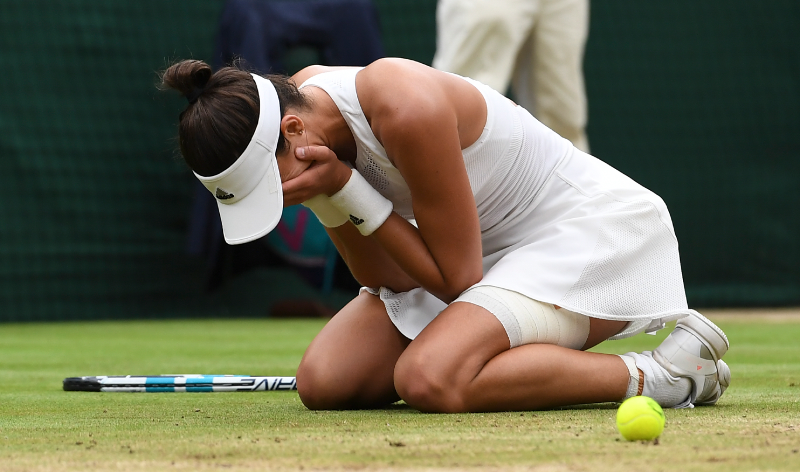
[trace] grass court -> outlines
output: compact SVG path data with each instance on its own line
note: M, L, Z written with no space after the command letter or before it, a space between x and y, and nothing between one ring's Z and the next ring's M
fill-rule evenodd
M293 375L305 348L325 322L315 319L288 320L258 319L0 324L0 469L6 472L96 470L237 470L546 471L673 471L677 470L800 471L800 310L738 311L702 311L726 332L733 345L725 358L732 370L732 385L716 407L700 407L693 410L666 410L666 429L657 443L628 443L617 433L614 420L617 404L589 405L550 411L479 414L422 414L400 403L384 410L315 412L305 409L294 392L221 393L93 393L61 391L61 380L68 376L185 373L271 375ZM625 340L604 343L593 350L612 353L652 349L670 332L666 328L655 336L641 335Z

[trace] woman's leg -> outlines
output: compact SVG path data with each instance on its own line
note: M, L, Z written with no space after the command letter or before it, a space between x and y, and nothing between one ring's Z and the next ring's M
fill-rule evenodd
M399 400L393 381L393 373L396 362L410 341L399 333L388 317L384 304L377 296L363 292L336 314L311 343L304 355L297 372L298 392L303 403L310 409L359 409L385 406Z
M558 406L621 400L626 395L630 376L628 368L619 356L586 352L548 344L528 344L510 349L509 337L500 321L486 309L470 303L457 302L450 305L414 340L400 357L395 370L395 385L400 396L412 407L425 411L441 412L531 410ZM592 319L586 348L619 332L626 323Z

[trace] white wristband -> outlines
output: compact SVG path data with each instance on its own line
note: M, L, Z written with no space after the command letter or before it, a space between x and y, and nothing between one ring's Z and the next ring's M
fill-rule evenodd
M341 190L329 198L331 204L347 215L362 235L367 236L371 234L386 221L393 211L393 204L369 184L357 170L352 169L351 177Z
M330 203L329 196L322 194L320 194L302 203L302 205L310 209L315 215L323 226L330 228L338 227L349 221L349 217L340 211Z

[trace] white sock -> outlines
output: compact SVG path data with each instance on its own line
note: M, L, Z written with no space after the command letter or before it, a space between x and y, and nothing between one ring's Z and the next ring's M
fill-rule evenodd
M640 381L639 371L633 358L625 355L618 355L624 362L629 372L629 381L627 391L625 397L622 399L624 400L638 395L638 392Z
M674 407L679 408L690 407L689 398L692 388L692 383L690 379L683 377L673 377L659 364L653 359L651 351L645 351L640 354L631 352L621 356L625 361L625 357L633 359L636 367L644 373L644 383L642 395L652 398L662 407ZM631 388L629 384L629 393Z

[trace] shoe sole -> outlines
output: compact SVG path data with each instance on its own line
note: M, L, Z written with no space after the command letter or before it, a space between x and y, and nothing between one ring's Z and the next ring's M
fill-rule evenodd
M727 364L723 360L719 360L717 364L718 368L718 378L723 394L726 388L729 387L731 379L731 372Z
M690 315L680 319L675 327L684 329L696 335L701 342L707 347L714 357L714 361L719 361L729 349L729 342L727 337L723 331L714 323L696 311L692 310Z

